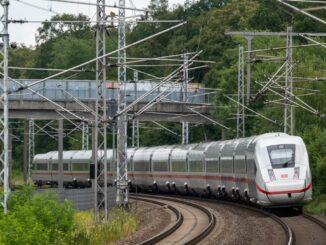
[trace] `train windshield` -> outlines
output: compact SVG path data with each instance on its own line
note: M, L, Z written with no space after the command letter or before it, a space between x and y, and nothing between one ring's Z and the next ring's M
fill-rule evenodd
M287 168L294 167L295 163L295 145L293 144L283 144L279 145L275 145L269 146L267 148L269 155L270 160L273 168Z

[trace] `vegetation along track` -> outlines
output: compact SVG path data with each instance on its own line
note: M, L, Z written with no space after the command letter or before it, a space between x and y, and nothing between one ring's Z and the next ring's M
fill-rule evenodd
M326 245L326 224L314 217L308 214L301 214L303 215L289 216L283 215L279 215L283 221L289 225L293 231L296 239L295 244L298 245L304 244L304 245L308 244L315 245Z
M155 201L152 195L131 195L131 198L142 201L153 203L162 206L166 206L175 213L177 218L176 222L172 226L160 233L145 241L141 243L142 245L157 244L196 244L206 237L213 229L216 224L216 219L210 210L192 202L188 200L184 200L176 199L169 197L155 196Z

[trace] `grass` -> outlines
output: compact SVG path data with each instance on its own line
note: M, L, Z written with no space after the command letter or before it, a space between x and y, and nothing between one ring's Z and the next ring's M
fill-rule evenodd
M20 171L14 170L12 174L12 184L15 188L20 189L25 185L24 181L24 177L22 172Z
M110 210L108 216L108 224L94 224L93 219L93 212L77 212L75 215L75 221L76 227L74 237L74 244L87 245L93 244L96 245L108 244L115 241L119 240L123 236L129 236L134 233L137 229L138 225L137 219L137 215L134 211L128 212L120 208L115 208Z
M319 214L326 215L326 195L321 195L319 196L314 198L314 200L305 206L305 211L310 212L308 213Z

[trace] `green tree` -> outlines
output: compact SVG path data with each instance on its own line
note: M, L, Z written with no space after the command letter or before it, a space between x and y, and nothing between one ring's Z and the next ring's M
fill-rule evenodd
M0 243L3 244L13 245L26 244L69 244L72 239L74 227L73 220L74 211L71 204L66 201L62 204L58 202L58 197L53 193L48 192L44 194L33 194L33 190L29 187L25 187L22 191L19 191L12 195L9 204L10 213L4 215L1 211L0 220Z

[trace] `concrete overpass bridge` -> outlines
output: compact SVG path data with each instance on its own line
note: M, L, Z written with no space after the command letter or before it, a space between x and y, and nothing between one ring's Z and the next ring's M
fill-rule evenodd
M80 117L92 120L94 116L89 110L85 110L76 100L80 101L85 105L95 112L96 88L96 82L92 80L49 80L31 87L36 93L25 90L9 95L9 117L15 119L24 119L47 120L63 118L75 119L73 116L63 111L57 106L41 97L38 93L45 96L64 108L72 112ZM182 98L183 92L180 86L173 87L169 84L161 87L131 109L128 114L132 116L163 91L168 95L161 101L151 107L136 118L140 121L166 121L175 122L186 121L196 123L211 123L208 119L200 115L209 116L214 112L215 108L210 102L211 99L203 88L194 83L189 85L187 102L182 102ZM149 90L156 84L152 82L127 83L126 87L126 97L129 104ZM108 81L107 85L106 97L110 108L114 108L118 92L116 84ZM37 80L17 80L26 85L32 83ZM10 81L10 91L19 87L12 81Z

